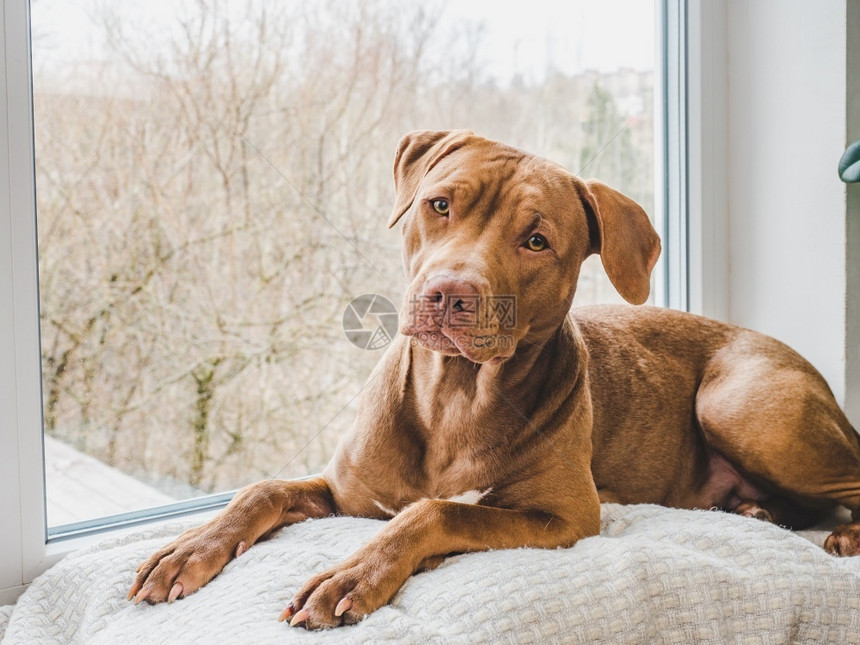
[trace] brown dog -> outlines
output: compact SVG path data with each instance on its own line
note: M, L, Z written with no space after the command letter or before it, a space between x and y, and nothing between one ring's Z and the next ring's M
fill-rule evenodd
M269 480L243 488L225 510L205 525L187 532L142 563L128 598L157 602L189 595L215 576L228 561L280 527L309 518L340 514L392 519L373 540L341 564L310 579L281 616L310 628L352 623L385 604L414 572L434 566L451 553L503 548L568 546L599 531L600 501L647 502L682 508L720 508L799 527L838 503L860 514L860 444L822 377L790 348L760 334L679 312L649 307L586 307L569 313L581 262L598 252L615 287L632 304L644 302L661 245L644 211L633 202L600 182L584 182L556 165L507 146L461 132L415 132L402 139L395 162L396 205L389 226L404 218L403 259L410 279L400 335L384 355L365 389L355 424L320 477L304 481ZM837 528L825 548L840 555L860 553L860 521Z

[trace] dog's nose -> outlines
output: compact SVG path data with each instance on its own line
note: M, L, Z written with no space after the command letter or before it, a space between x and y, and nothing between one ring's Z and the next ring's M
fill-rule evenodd
M471 281L451 276L444 275L431 278L425 283L421 296L424 301L424 306L438 314L444 314L446 322L470 320L475 318L479 309L480 297L478 288Z

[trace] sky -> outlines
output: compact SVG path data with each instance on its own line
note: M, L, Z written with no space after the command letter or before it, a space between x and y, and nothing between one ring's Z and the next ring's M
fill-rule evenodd
M468 21L481 22L485 25L484 35L478 55L486 72L503 83L518 74L528 81L540 81L550 67L571 75L588 69L609 72L625 67L642 70L653 68L655 57L655 0L450 0L441 4L445 7L440 28L445 29ZM39 63L50 65L73 60L98 60L103 54L102 43L89 17L98 6L120 6L141 21L166 22L178 3L174 0L34 0L31 7L34 47ZM383 0L397 5L418 0Z
M530 80L538 80L549 64L562 72L573 74L589 69L610 72L625 67L641 70L653 68L655 57L655 6L652 0L528 0L524 1L498 0L463 0L448 4L444 18L455 20L462 19L483 20L488 26L482 51L488 70L497 78L503 79L515 70Z

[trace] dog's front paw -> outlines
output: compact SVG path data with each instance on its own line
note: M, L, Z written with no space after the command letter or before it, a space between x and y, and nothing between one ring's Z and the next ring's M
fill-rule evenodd
M247 548L246 542L230 540L217 526L210 523L187 531L139 565L136 578L127 596L137 604L143 600L151 604L165 601L170 602L195 592L219 573L231 558L240 556Z
M860 522L852 522L835 527L831 535L826 538L824 545L824 549L831 554L839 556L851 556L860 555Z
M310 629L319 629L357 623L368 614L388 603L412 572L408 566L388 561L378 554L359 552L343 563L311 578L295 596L292 601L282 613L279 620L290 620L290 626L300 625Z

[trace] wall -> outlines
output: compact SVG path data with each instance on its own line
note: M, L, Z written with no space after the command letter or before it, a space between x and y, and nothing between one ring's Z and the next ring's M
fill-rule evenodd
M846 380L845 411L856 427L860 429L860 182L847 186L847 227L846 342ZM860 139L860 2L852 1L848 3L847 19L848 23L847 62L847 133L846 144Z
M845 185L839 181L836 169L846 138L846 0L728 0L726 7L727 43L727 190L729 275L728 280L728 317L732 322L773 335L805 355L824 375L841 404L845 401L846 309L846 216Z

